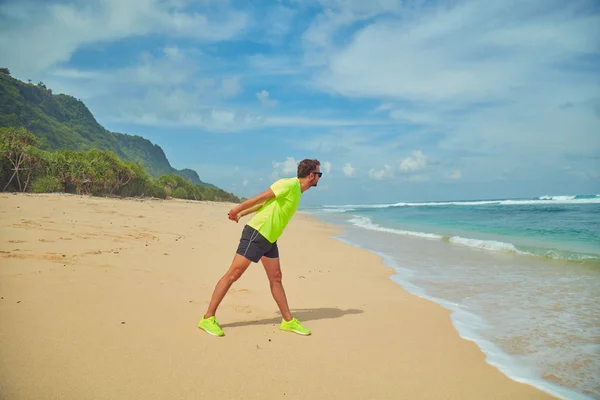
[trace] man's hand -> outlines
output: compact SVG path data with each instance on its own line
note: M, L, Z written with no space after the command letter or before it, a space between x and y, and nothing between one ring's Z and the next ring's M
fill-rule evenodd
M267 200L274 198L275 196L274 192L270 188L262 193L250 199L235 207L228 212L228 216L229 220L233 221L238 222L240 218L250 213L255 212L261 208Z
M237 223L239 221L240 215L235 209L231 209L228 213L228 216L229 220L234 221Z

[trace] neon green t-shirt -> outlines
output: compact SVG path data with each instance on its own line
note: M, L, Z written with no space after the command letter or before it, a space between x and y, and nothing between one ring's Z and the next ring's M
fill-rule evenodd
M270 188L274 193L276 197L267 201L248 222L247 224L258 231L262 235L270 242L273 243L280 237L284 229L296 211L298 207L302 193L299 180L298 178L283 178L272 184Z

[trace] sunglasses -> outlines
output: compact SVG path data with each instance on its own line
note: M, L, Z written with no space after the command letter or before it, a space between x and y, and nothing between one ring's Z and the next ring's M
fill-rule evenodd
M324 173L320 172L312 172L320 178L321 176L322 178L322 174Z

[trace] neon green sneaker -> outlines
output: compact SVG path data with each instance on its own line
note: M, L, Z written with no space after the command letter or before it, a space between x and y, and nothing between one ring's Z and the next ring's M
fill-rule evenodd
M300 322L295 318L291 319L293 320L288 321L282 320L280 328L281 330L286 331L293 332L302 335L310 335L311 333L312 332L308 329L302 326Z
M224 333L220 327L214 316L205 319L204 316L198 324L199 328L205 331L209 334L215 336L224 336Z

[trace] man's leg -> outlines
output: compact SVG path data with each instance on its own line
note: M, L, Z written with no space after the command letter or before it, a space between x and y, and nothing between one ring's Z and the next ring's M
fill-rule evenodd
M225 296L232 284L239 279L249 266L251 261L239 254L236 254L229 269L218 282L215 287L209 306L204 318L209 318L214 316L219 305Z
M270 284L271 292L279 308L283 318L288 322L293 318L289 308L285 292L282 283L282 275L280 265L279 257L275 258L269 258L263 256L261 260L266 272Z

